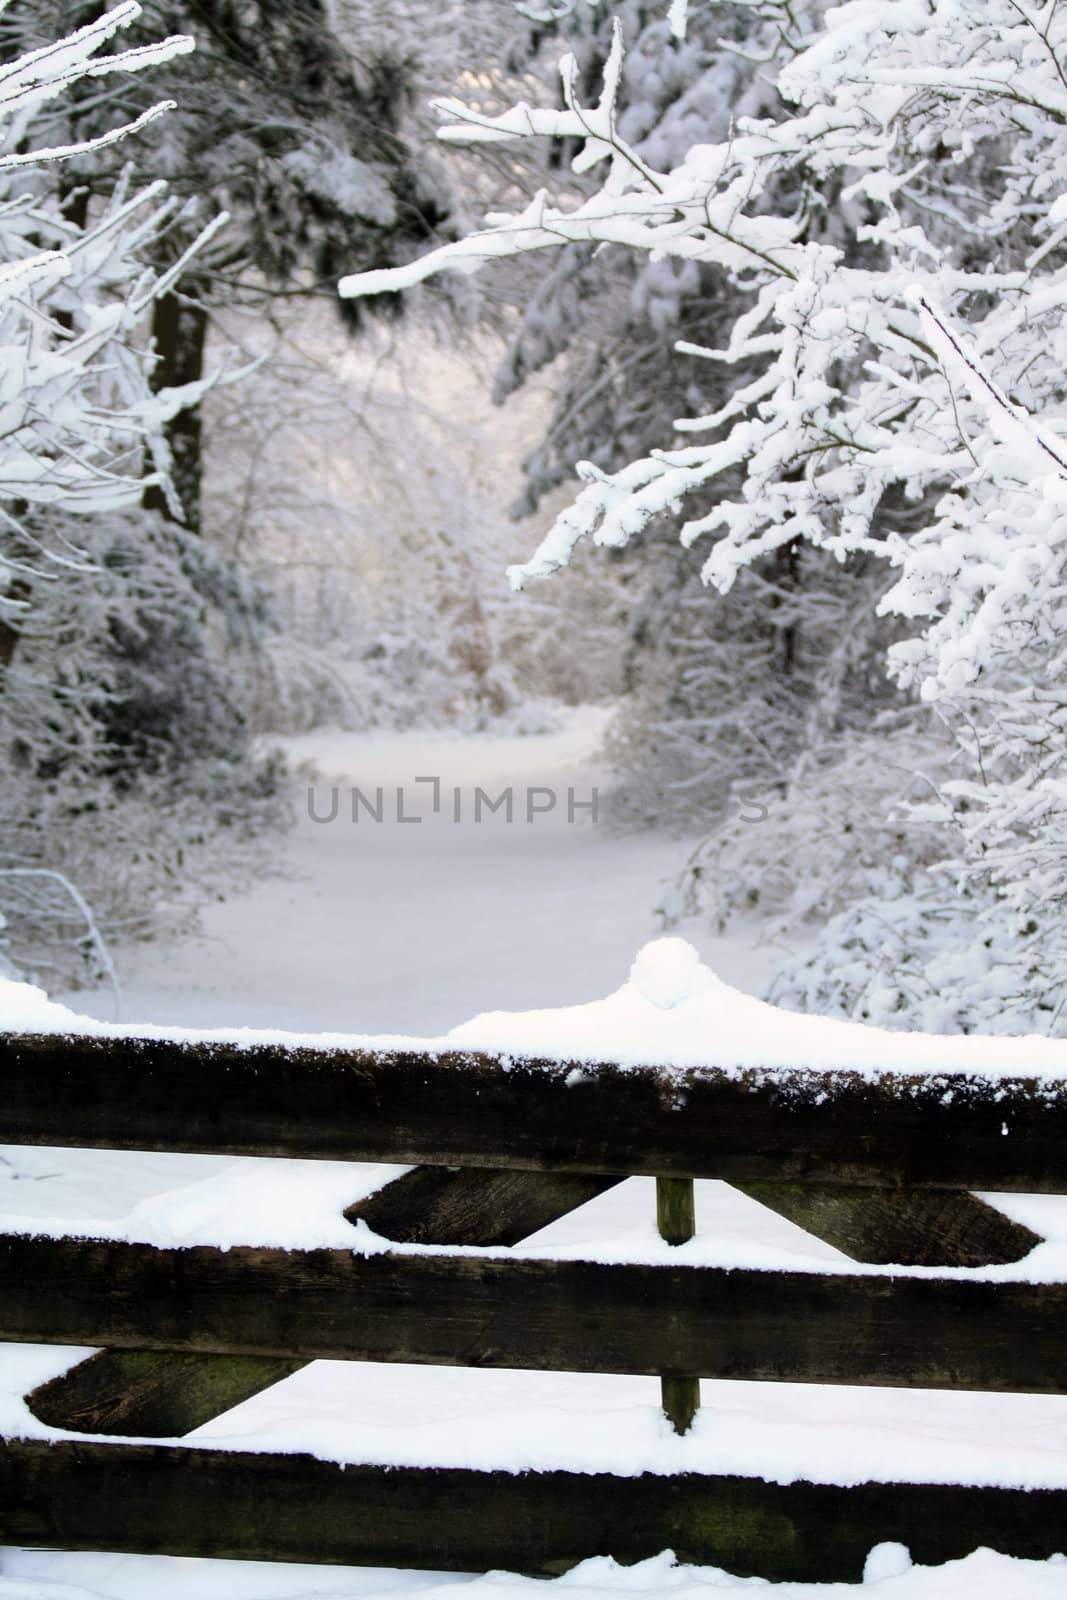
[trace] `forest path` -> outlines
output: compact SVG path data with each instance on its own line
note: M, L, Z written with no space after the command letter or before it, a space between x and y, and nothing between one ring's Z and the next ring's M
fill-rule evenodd
M684 860L685 842L660 833L615 832L604 816L608 775L595 758L607 720L603 709L586 707L565 713L556 732L526 735L320 731L284 742L297 775L295 828L278 842L277 874L204 910L200 935L121 950L122 1020L203 1027L242 1025L321 1031L440 1033L482 1011L559 1006L596 999L624 983L637 948L663 930L654 909ZM777 957L745 935L721 940L699 926L683 930L721 977L741 988L757 990ZM108 1019L115 1015L113 996L103 991L66 997L75 1009ZM512 820L477 796L479 788L490 802L511 791ZM352 820L353 789L382 815L379 822L361 801ZM599 796L599 821L589 809L595 790Z

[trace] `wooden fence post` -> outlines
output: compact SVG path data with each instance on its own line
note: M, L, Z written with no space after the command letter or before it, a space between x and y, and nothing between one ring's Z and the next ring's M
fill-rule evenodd
M670 1245L680 1245L692 1238L695 1232L695 1212L694 1187L692 1178L656 1177L657 1226L661 1237ZM662 1407L677 1434L683 1435L688 1431L700 1404L700 1379L695 1377L664 1373L661 1377Z

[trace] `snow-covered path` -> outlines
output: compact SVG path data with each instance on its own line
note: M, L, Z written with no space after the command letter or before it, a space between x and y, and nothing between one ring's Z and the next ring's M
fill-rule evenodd
M636 949L661 930L653 908L683 860L684 844L664 836L614 833L604 820L605 773L594 764L605 713L589 707L566 715L559 732L530 736L316 733L287 743L292 763L318 770L297 782L297 826L279 845L279 876L265 878L254 890L205 908L201 937L127 950L122 960L123 1020L199 1026L279 1026L309 1031L440 1033L484 1010L518 1010L578 1003L611 991L624 981ZM711 965L738 988L756 989L773 964L775 954L745 939L720 939L686 930ZM116 1014L112 995L68 996L74 1008L109 1020ZM511 790L512 821L476 795L480 788L490 803ZM381 788L381 822L359 801L352 821L353 788L376 807ZM396 821L398 787L404 816L419 822ZM590 815L594 791L599 796L600 821Z

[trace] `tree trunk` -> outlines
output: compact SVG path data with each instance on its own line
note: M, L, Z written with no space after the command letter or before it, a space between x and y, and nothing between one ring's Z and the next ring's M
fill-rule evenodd
M151 377L154 392L195 382L203 376L208 320L206 307L185 293L169 293L160 297L154 308L152 330L158 361ZM171 476L182 508L184 527L199 533L201 525L202 429L200 407L196 406L178 413L165 427L165 435L172 454ZM173 513L160 486L149 486L144 492L144 505L172 518Z
M6 676L15 655L21 636L21 629L11 617L0 617L0 695L4 693ZM32 590L28 579L19 576L11 582L8 592L8 598L16 602L23 603L29 600Z

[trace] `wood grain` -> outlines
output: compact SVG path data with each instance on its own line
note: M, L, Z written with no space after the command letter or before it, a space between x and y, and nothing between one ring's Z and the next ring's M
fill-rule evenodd
M168 1249L103 1241L6 1236L0 1240L0 1339L309 1359L324 1358L478 1366L1058 1393L1067 1389L1067 1284L990 1283L965 1279L625 1265L412 1252L357 1255L342 1250Z
M1063 1549L1067 1493L900 1483L840 1487L802 1482L779 1485L758 1478L506 1472L338 1465L297 1454L254 1454L165 1446L15 1440L0 1442L0 1542L35 1547L465 1571L501 1568L544 1575L559 1573L588 1557L610 1555L627 1564L673 1549L679 1560L780 1581L859 1581L870 1546L887 1540L904 1543L917 1563L929 1566L962 1557L978 1546L1040 1560Z
M612 1174L714 1177L737 1183L804 1183L885 1187L1067 1192L1067 1083L1026 1076L1026 1040L1019 1040L1019 1075L991 1077L930 1073L888 1073L878 1078L847 1070L733 1069L730 1062L691 1070L525 1061L455 1052L309 1050L168 1041L8 1034L0 1036L0 1141Z
M25 1399L32 1413L51 1427L142 1437L180 1437L301 1369L306 1363L298 1358L119 1349L102 1350L32 1391ZM414 1168L354 1203L344 1214L352 1221L364 1220L379 1235L398 1242L491 1246L513 1244L618 1183L621 1179L534 1172L451 1171L445 1168Z

